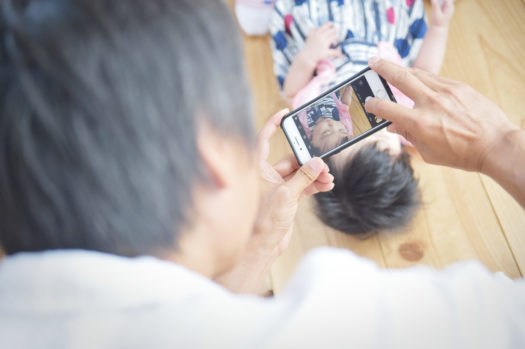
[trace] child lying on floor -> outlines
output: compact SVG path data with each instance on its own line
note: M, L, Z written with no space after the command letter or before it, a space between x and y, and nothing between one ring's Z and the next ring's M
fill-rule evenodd
M421 0L388 0L372 1L344 0L333 1L315 0L277 0L270 23L275 72L285 99L294 108L307 102L333 86L365 68L370 57L377 56L405 65L409 65L437 74L440 70L445 53L449 22L454 10L453 0L432 0L432 15L431 24L427 30L424 7ZM321 220L331 227L350 234L363 234L389 229L398 229L407 225L412 219L419 204L419 193L404 141L399 135L383 130L332 156L328 161L336 183L333 191L316 195L317 213ZM343 128L339 127L340 133L334 131L339 121L331 117L332 121L317 119L330 124L332 134L324 146L335 144L344 139ZM391 88L399 103L409 106L414 104L397 89ZM322 133L315 128L322 125L314 124L312 136ZM344 129L352 137L351 124ZM317 147L324 147L312 138L312 144Z

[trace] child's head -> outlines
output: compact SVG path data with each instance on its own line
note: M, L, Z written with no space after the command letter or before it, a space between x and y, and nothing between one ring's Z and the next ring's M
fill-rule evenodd
M349 134L348 131L342 122L329 117L320 117L317 121L313 130L311 139L312 145L322 153L324 153L332 149L341 144L349 138Z
M401 148L399 137L384 130L344 150L328 159L328 163L335 178L335 188L330 192L315 195L318 216L324 223L333 228L349 234L363 234L390 229L398 229L407 225L413 218L420 202L418 183L414 176L410 163L409 155Z

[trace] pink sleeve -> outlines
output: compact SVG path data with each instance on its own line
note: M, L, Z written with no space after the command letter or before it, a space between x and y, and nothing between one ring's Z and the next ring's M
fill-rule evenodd
M299 120L308 138L311 139L311 134L310 129L308 125L306 112L307 111L303 110L298 115Z

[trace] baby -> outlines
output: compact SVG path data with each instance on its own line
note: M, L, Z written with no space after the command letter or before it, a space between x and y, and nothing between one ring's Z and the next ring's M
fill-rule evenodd
M449 25L454 9L453 0L432 0L432 11L431 24L427 27L422 0L387 0L371 1L343 0L335 1L313 0L277 0L270 23L271 42L274 61L274 68L283 96L293 108L300 106L340 82L365 68L370 57L377 56L405 65L416 67L436 74L440 71L445 52ZM333 191L316 195L317 213L321 220L331 227L350 234L362 234L404 227L411 221L419 205L420 197L407 149L411 145L399 136L384 129L331 157L327 161L335 178L335 187ZM327 116L309 120L311 142L319 154L359 134L354 112L347 101L346 108L351 116L349 122L343 123L342 108L335 108L338 112L337 117ZM398 90L391 87L398 103L411 107L413 103Z
M324 151L332 149L341 144L353 136L353 131L352 122L347 105L343 104L335 93L321 98L316 104L311 107L307 108L299 113L298 117L309 141L313 146L315 155L321 155Z

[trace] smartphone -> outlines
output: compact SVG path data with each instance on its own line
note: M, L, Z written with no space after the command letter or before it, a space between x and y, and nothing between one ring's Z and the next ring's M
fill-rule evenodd
M396 101L392 92L387 82L369 67L354 76L337 85L310 102L293 111L284 117L280 125L300 165L315 157L326 158L367 137L390 124L390 122L382 119L366 111L364 106L367 97L374 97Z

